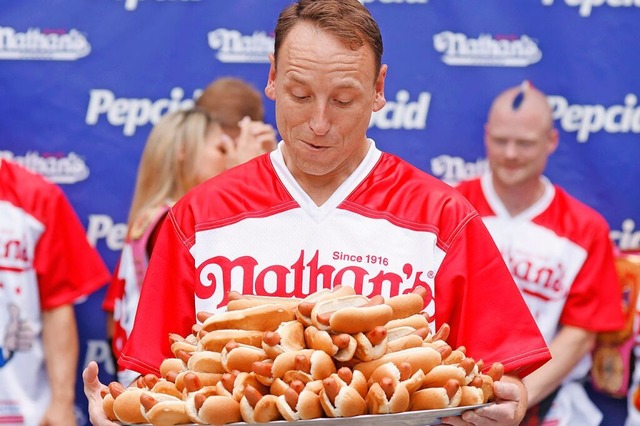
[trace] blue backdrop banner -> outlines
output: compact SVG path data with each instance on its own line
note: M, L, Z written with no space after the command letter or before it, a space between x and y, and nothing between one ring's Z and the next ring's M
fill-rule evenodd
M380 24L385 42L383 60L389 67L386 89L387 106L372 117L369 133L381 149L392 152L451 184L484 171L483 127L491 101L497 93L526 79L549 95L561 144L547 166L547 177L602 213L611 227L611 238L620 249L640 249L640 104L640 56L636 53L640 32L640 2L636 0L540 0L518 1L490 0L362 0ZM1 2L0 10L0 155L17 161L61 184L86 227L88 239L96 246L109 267L113 269L126 232L125 224L141 151L152 125L165 113L192 105L202 89L217 76L240 76L262 91L267 79L269 53L273 51L273 29L279 12L290 0L25 0ZM105 337L104 313L100 310L104 289L78 305L81 345L77 401L80 426L89 424L79 374L90 359L99 361L103 383L112 380L114 371ZM265 98L267 121L275 125L273 103Z

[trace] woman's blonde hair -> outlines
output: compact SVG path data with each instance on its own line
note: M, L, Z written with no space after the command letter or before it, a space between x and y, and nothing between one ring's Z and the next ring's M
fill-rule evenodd
M167 113L155 125L151 131L144 148L138 168L135 188L128 219L128 226L130 230L141 213L148 209L163 205L168 202L174 202L186 193L190 189L197 184L195 162L205 141L207 133L211 130L211 126L219 126L218 122L214 121L204 109L194 108Z

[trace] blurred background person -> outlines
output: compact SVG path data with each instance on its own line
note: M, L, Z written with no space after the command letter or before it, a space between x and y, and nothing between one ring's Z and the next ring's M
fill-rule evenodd
M60 187L15 163L0 158L0 424L35 426L72 426L77 424L74 409L76 375L79 347L74 301L93 292L108 282L110 273L96 250L88 244L84 227Z
M624 326L620 290L615 269L613 245L609 238L609 226L600 214L571 196L560 187L551 183L543 174L549 157L558 147L558 133L553 124L552 111L545 95L526 81L519 86L507 89L496 97L490 109L485 129L485 145L490 173L462 183L457 187L478 210L499 248L534 317L550 348L553 359L524 379L528 392L529 410L523 424L574 425L599 425L603 415L590 400L581 382L587 377L591 364L591 354L598 332L616 330Z
M237 164L239 158L249 159L266 151L255 147L274 139L275 134L267 129L268 125L248 119L242 120L234 126L228 121L225 128L217 115L200 107L190 109L170 113L162 117L152 130L144 148L137 173L137 178L127 224L128 228L126 240L102 307L107 313L107 326L116 367L118 358L132 328L143 280L158 230L169 208L191 188ZM127 386L139 374L118 368L117 379ZM225 115L234 119L253 110L263 111L255 105L262 100L258 98L248 103L251 108ZM237 143L225 132L231 132L244 142ZM257 135L251 132L257 128ZM223 90L216 85L216 90Z
M276 145L276 133L274 127L264 122L264 107L261 93L248 83L237 77L220 77L210 83L196 101L196 106L204 109L210 113L213 118L221 124L225 137L231 137L237 149L229 153L229 165L234 166L245 162L263 153L272 151Z

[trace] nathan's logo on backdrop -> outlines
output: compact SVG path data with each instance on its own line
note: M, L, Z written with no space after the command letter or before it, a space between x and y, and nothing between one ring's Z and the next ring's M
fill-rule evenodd
M442 61L451 66L487 66L510 67L525 67L541 60L542 53L535 41L526 35L497 35L483 34L476 38L472 38L462 33L456 33L449 31L444 31L433 36L433 42L435 50L442 53Z
M381 129L402 129L409 130L425 128L430 104L431 96L430 92L420 92L415 101L410 101L410 93L406 90L401 90L397 92L395 101L388 101L381 110L373 113L369 124L369 128L374 127Z
M636 225L634 219L628 218L622 222L620 231L612 229L610 232L610 237L620 250L636 250L640 249L640 230L636 230Z
M621 7L640 7L640 0L564 0L564 3L571 7L578 7L579 15L583 17L590 17L593 7L599 7L605 5L616 8ZM542 0L542 4L545 6L552 6L556 0Z
M274 38L263 31L255 31L250 35L244 35L236 30L221 28L208 32L208 43L211 49L217 51L216 58L220 61L226 63L268 63L269 59L268 55L274 51Z
M487 160L482 158L474 162L466 162L463 158L451 156L445 154L431 159L431 173L445 182L450 185L455 185L462 181L482 175L488 168Z
M162 98L154 100L147 98L117 98L112 91L105 89L95 89L90 91L90 97L85 120L86 124L91 125L97 124L101 116L105 117L108 123L114 126L123 126L123 135L130 136L135 134L137 128L150 123L155 124L161 116L169 112L190 108L195 104L195 100L201 94L201 89L194 91L192 98L184 99L185 92L182 88L176 87L171 90L169 98Z
M144 0L124 0L125 5L124 6L127 11L133 11L137 9L139 2L146 1ZM161 3L171 2L173 3L178 2L182 3L187 2L199 2L202 0L155 0L155 2L163 2Z
M558 120L562 129L567 132L576 132L576 138L578 142L586 142L592 133L603 131L610 133L640 133L640 109L637 105L638 99L636 95L630 93L625 96L623 105L614 105L607 107L598 104L590 105L570 105L567 99L561 96L548 96L548 100L552 107L554 120Z
M90 171L83 158L72 152L67 154L57 153L45 153L41 154L36 151L29 151L23 156L16 155L9 151L0 151L0 158L4 158L16 162L56 183L63 184L70 184L85 180L89 176Z
M0 59L11 60L48 60L71 61L87 56L91 50L91 46L84 35L76 29L67 30L30 28L25 32L18 32L13 27L0 27Z

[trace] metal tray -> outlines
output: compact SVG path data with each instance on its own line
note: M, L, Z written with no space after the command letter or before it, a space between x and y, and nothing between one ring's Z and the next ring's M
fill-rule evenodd
M400 426L417 426L439 424L442 417L457 416L468 410L480 408L491 404L491 403L486 404L450 408L438 410L431 410L415 411L392 414L376 415L363 415L345 418L321 418L309 420L301 420L293 422L289 422L284 420L269 422L268 425L289 425L302 426L313 425L336 426L357 426L386 425L391 426L395 425ZM234 426L247 425L246 422L228 423L227 426ZM184 426L200 426L194 424Z

